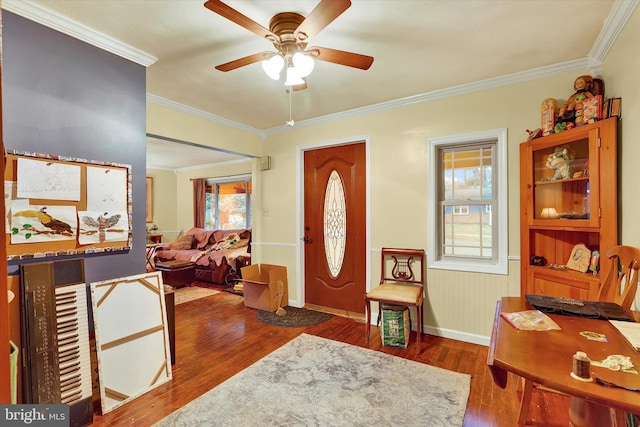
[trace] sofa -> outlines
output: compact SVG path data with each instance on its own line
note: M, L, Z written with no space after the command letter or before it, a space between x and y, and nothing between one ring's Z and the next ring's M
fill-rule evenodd
M251 246L251 230L247 229L233 230L208 230L201 228L192 228L173 242L159 244L156 249L155 261L159 262L172 260L189 261L195 263L195 270L196 280L218 285L232 285L241 278L241 268L251 264L250 250Z

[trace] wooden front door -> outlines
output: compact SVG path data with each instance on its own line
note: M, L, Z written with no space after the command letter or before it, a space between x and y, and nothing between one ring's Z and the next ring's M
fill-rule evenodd
M364 297L366 286L366 172L365 142L359 142L352 144L313 150L304 153L304 213L305 269L305 303L335 309L364 314Z

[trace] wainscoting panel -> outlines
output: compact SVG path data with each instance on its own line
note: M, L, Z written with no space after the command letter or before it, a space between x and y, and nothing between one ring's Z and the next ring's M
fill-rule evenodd
M427 332L452 338L473 342L487 344L491 333L492 325L496 304L503 296L519 296L519 261L509 261L509 275L499 275L474 273L429 269L427 273L427 283L425 295L424 321Z
M496 304L503 296L520 296L520 259L515 258L509 260L509 275L484 274L431 269L427 269L424 312L424 329L426 333L488 346ZM303 297L299 294L297 285L298 273L296 256L297 246L293 244L267 243L254 243L252 247L252 263L259 263L281 265L287 267L289 291L289 305L299 307L304 305ZM371 279L368 290L378 285L380 278L380 249L372 249L370 253ZM372 323L376 323L378 311L374 304L372 308ZM415 312L411 313L415 323Z

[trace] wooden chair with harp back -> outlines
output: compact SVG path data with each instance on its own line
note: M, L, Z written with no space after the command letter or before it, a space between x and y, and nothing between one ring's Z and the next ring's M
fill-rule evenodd
M638 284L638 271L640 268L640 250L634 247L620 245L611 248L606 252L606 256L611 262L611 266L603 282L599 292L598 300L614 302L628 310L631 309L636 293Z
M602 282L598 296L598 301L614 302L627 310L630 310L635 297L638 285L638 272L640 268L640 250L634 247L619 245L611 248L606 252L606 257L611 264L606 276ZM523 425L527 423L528 411L531 400L533 389L537 389L563 394L555 390L540 386L530 380L524 380L522 387L522 395L519 414L518 424Z
M381 261L381 278L379 286L371 290L365 294L366 322L366 343L370 341L371 313L371 302L375 301L380 305L389 304L416 308L417 318L417 355L420 351L423 319L423 310L425 275L424 267L425 253L423 249L382 248ZM378 321L382 320L379 314Z

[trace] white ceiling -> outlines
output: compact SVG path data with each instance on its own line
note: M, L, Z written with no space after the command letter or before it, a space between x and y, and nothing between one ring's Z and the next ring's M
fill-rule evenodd
M366 71L319 61L308 80L308 89L292 94L293 115L296 125L419 100L477 87L545 75L592 66L595 74L611 43L637 4L637 0L352 0L352 5L308 44L374 56L373 66ZM274 49L271 43L205 8L202 0L3 0L2 8L82 38L88 33L99 34L103 46L147 66L147 89L149 100L195 111L208 117L261 134L286 130L285 121L289 119L289 97L282 83L268 79L258 62L229 72L219 72L214 66L255 53ZM291 11L307 16L320 0L261 1L227 0L227 4L267 29L271 17L278 12Z

